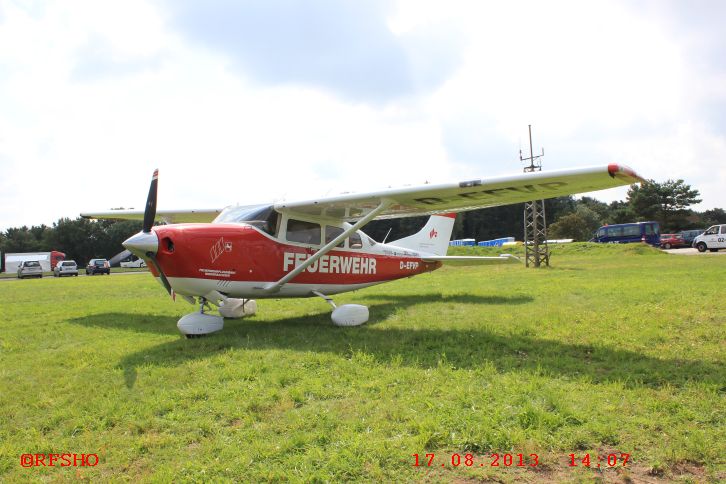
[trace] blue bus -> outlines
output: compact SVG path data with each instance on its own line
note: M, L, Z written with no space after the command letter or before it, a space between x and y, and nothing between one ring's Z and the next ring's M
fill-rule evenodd
M650 222L643 222L607 225L600 227L595 234L591 242L606 243L623 243L644 242L656 247L660 247L660 230L658 222L648 221Z

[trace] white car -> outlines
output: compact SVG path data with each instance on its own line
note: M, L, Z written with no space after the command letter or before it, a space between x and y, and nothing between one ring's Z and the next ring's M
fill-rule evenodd
M693 247L697 248L699 252L704 252L708 250L715 252L726 247L726 224L712 226L709 228L702 234L696 237L693 242Z
M123 262L120 263L120 267L125 268L137 268L146 267L146 262L142 259L140 258L133 261L129 261Z
M42 268L39 261L22 261L19 266L17 270L17 275L18 279L22 279L26 277L36 277L43 278Z
M78 276L78 272L77 263L72 260L66 260L60 262L54 267L53 272L54 277L61 277L66 275L71 276Z

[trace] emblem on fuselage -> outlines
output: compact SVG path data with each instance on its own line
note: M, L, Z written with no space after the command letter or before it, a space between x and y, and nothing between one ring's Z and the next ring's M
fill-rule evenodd
M232 242L225 242L223 237L220 237L220 239L216 241L210 249L210 258L212 263L216 261L220 257L223 252L232 252Z

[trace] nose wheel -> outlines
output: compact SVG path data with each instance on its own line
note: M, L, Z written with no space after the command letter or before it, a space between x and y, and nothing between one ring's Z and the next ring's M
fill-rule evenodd
M181 333L188 339L198 338L222 330L224 324L224 320L221 316L217 316L204 313L205 309L209 309L209 304L205 298L200 298L199 312L190 313L179 319L177 326Z

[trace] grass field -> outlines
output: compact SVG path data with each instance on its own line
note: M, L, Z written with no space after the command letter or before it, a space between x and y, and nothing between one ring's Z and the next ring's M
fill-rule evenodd
M518 266L449 269L336 297L336 302L368 304L372 321L356 329L331 326L328 306L320 299L259 301L259 315L247 320L227 320L223 331L203 339L185 340L176 329L177 318L194 309L183 301L172 302L148 274L0 282L0 303L4 318L0 335L0 481L87 479L91 480L380 481L463 481L479 479L549 481L660 479L703 481L726 479L726 290L726 257L706 254L686 258L639 246L573 244L554 248L550 269L533 270ZM20 467L20 455L27 453L96 453L100 460L96 467ZM512 466L491 467L493 453L515 455ZM596 468L597 456L617 455L618 466ZM580 465L570 468L568 454L575 454ZM591 468L581 465L585 454L591 454ZM525 467L517 467L517 454L523 454ZM626 468L621 466L623 453L630 455ZM413 453L420 456L420 466L415 468ZM436 454L429 467L426 454Z

